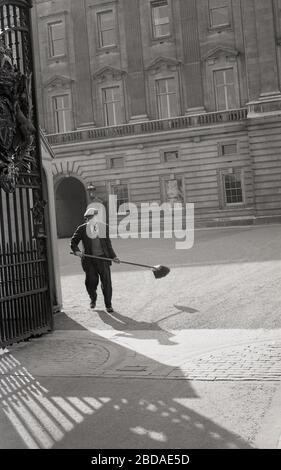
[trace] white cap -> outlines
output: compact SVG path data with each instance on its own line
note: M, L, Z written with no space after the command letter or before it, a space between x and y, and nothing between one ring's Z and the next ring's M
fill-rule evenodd
M92 207L88 208L84 214L84 217L91 217L97 214L98 213L98 209L94 208L95 207Z

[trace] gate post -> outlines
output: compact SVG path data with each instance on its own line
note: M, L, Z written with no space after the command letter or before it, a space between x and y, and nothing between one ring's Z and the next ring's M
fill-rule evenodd
M50 286L50 259L48 255L45 215L45 207L47 203L43 198L43 171L40 144L40 138L36 99L30 10L32 6L32 0L0 0L0 347L52 330L53 326L53 317Z

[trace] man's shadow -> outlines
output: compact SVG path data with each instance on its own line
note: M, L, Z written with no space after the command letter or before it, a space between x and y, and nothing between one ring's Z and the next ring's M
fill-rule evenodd
M109 325L116 330L123 332L118 335L128 337L129 336L134 337L138 339L158 339L159 344L172 346L177 344L171 339L174 335L160 327L158 322L153 322L137 321L131 318L125 316L115 311L112 313L108 313L103 310L96 310L96 312L100 318L105 324Z

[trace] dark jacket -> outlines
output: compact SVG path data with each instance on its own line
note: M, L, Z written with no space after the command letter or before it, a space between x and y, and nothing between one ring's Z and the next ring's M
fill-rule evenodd
M91 238L87 234L86 229L87 225L86 223L79 226L76 230L71 239L70 245L73 252L80 252L78 245L82 240L84 254L92 255L91 246ZM105 238L100 238L101 247L102 247L105 257L113 259L117 257L113 249L109 235Z

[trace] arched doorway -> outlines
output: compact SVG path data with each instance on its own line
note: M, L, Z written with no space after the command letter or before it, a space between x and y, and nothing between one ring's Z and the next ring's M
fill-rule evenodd
M86 192L82 183L76 177L66 177L60 181L56 189L56 213L58 234L58 238L69 238L73 233L77 226L83 223L83 215L87 206Z

